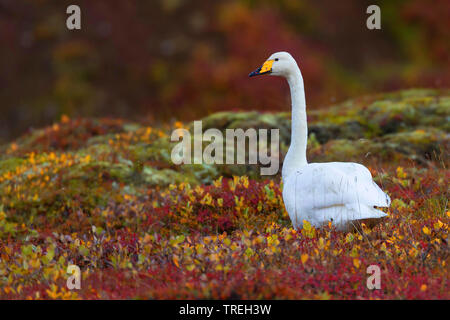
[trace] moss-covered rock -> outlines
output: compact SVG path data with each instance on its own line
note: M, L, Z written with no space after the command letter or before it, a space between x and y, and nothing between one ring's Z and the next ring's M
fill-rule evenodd
M124 190L131 190L138 194L145 194L146 189L185 181L191 184L210 183L220 176L247 175L252 178L261 178L259 165L208 165L204 164L174 165L171 160L171 152L176 143L170 141L170 128L162 130L120 120L64 119L58 124L27 134L14 142L0 147L0 177L1 203L23 209L44 210L44 203L62 207L80 198L84 206L96 206ZM319 161L358 161L364 163L373 159L379 161L412 160L422 165L430 161L447 162L449 146L450 91L417 89L357 98L326 109L308 110L309 125L308 158L310 162ZM220 112L202 119L203 130L217 128L223 132L227 129L280 129L280 160L286 155L290 142L290 113ZM102 197L89 196L93 187L101 191ZM184 126L193 131L193 123Z
M445 132L449 132L450 108L450 92L446 90L416 89L412 89L385 94L381 94L350 100L338 105L329 108L325 110L318 110L310 112L311 117L316 121L338 126L342 127L349 123L358 123L358 131L362 132L366 139L391 133L409 131L422 127L433 127L441 130ZM336 134L348 135L348 132L337 130ZM348 138L344 136L338 136L338 138Z

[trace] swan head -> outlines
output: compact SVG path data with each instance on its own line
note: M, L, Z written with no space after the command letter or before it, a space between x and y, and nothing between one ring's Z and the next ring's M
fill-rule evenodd
M297 70L298 68L297 64L294 58L287 52L278 52L273 54L264 62L262 66L258 68L254 71L249 74L249 78L258 75L268 74L288 78L294 70Z

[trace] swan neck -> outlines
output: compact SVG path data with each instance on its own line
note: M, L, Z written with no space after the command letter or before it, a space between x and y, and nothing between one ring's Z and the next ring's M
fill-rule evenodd
M291 138L291 143L283 165L283 170L282 174L285 178L296 169L300 168L307 164L306 154L308 131L307 127L306 104L303 79L300 71L297 67L287 79L290 88L292 109Z

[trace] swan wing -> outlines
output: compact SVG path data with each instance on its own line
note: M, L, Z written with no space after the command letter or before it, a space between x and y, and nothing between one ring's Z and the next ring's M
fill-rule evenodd
M306 220L318 225L330 220L343 222L353 220L372 218L378 218L386 215L381 210L376 210L373 206L386 207L390 206L390 199L373 180L369 170L365 167L356 163L348 163L333 162L329 163L317 163L309 164L297 170L286 179L283 195L287 210L292 220L300 224Z

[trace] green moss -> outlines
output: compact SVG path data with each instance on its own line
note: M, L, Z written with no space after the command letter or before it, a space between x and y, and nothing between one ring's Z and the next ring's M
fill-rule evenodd
M159 170L151 167L145 166L142 172L143 179L145 183L151 186L166 186L170 184L174 184L182 182L195 183L197 182L195 178L189 175L184 174L170 169L165 169Z
M101 224L101 211L112 202L120 208L115 214L122 215L122 208L130 207L124 195L134 195L138 197L150 197L150 189L186 182L192 185L209 184L220 176L246 175L253 179L262 179L259 165L210 165L202 164L174 165L171 160L171 152L176 143L170 141L170 130L165 135L155 129L151 135L145 133L149 130L137 124L118 122L103 123L92 120L81 120L74 124L61 124L62 132L50 128L39 130L18 139L13 150L10 144L1 147L0 166L0 202L10 224L3 228L6 236L15 222L19 225L23 222L46 225L50 221L62 224L71 219L77 221L81 215L88 227ZM420 165L428 167L430 161L445 162L449 148L450 95L448 91L426 90L410 90L353 99L326 109L308 111L309 121L308 162L351 161L366 163L371 160L393 163L402 160L411 160ZM203 129L216 128L223 132L229 128L280 129L280 166L290 144L290 113L222 112L203 118ZM39 161L32 163L29 156L29 151L34 151ZM73 162L61 164L61 154ZM56 155L51 161L48 156L50 152ZM192 123L187 126L192 130ZM20 167L22 171L15 171Z
M450 109L448 100L450 93L448 90L444 91L425 89L412 89L385 94L381 94L352 100L331 107L325 110L321 110L310 112L316 121L332 125L343 127L350 121L357 122L361 125L364 136L370 138L390 133L412 130L421 126L432 126L445 131L449 131L449 125ZM339 135L338 138L347 138Z
M365 161L369 156L383 160L407 158L420 162L437 160L435 154L441 154L447 150L449 142L450 94L448 90L413 89L362 97L346 101L326 109L308 110L309 122L309 133L308 158L312 161ZM138 124L113 121L79 120L78 122L61 124L62 133L48 128L36 131L17 140L18 152L6 154L11 145L1 147L4 153L0 160L0 174L10 171L25 163L26 153L31 150L41 153L50 150L60 153L59 147L70 148L64 152L81 157L89 155L92 160L89 164L75 165L60 172L57 178L69 188L86 188L111 183L132 188L147 186L164 185L184 181L191 183L209 183L219 176L246 175L255 178L260 178L258 165L186 165L176 166L171 161L171 151L176 142L170 142L170 135L148 139L141 139L142 133L147 129ZM202 119L203 129L216 128L223 132L227 129L246 128L265 129L280 129L280 150L282 158L286 153L290 143L290 113L262 113L256 112L222 112L211 115ZM118 133L126 134L125 140L116 143ZM87 136L79 145L76 139ZM65 144L57 139L69 140L70 144ZM187 126L192 130L192 123ZM50 165L43 163L41 167Z
M6 172L13 171L22 164L23 164L25 160L21 158L11 157L12 158L8 158L1 160L0 161L0 175Z

